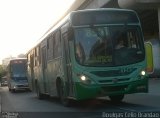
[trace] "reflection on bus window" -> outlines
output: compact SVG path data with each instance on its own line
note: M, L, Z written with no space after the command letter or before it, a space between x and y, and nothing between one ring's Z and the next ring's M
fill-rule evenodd
M81 63L84 61L85 57L84 50L80 42L76 45L76 56L77 60Z
M86 27L76 28L75 31L75 47L78 48L79 43L83 53L83 61L78 61L76 57L78 63L82 65L93 66L108 66L125 65L135 63L144 59L144 48L142 40L139 34L138 33L139 27L132 26L128 26L128 28L125 28L121 26L96 26L92 27ZM80 56L79 58L80 60L82 59ZM122 50L117 50L117 49L121 49ZM77 49L75 50L78 51Z

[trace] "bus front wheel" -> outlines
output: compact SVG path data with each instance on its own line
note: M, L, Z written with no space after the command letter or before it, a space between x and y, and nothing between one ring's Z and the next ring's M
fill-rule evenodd
M36 85L36 91L38 99L44 99L44 95L41 93L38 85Z
M9 90L10 91L11 91L10 87Z
M109 96L110 100L114 103L118 103L122 101L124 97L124 95L117 95L113 96Z
M65 106L69 107L71 104L71 100L67 98L67 97L66 93L65 88L62 82L60 82L59 85L59 96L62 104Z

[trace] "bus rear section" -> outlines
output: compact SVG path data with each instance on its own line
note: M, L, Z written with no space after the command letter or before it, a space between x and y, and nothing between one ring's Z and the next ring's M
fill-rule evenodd
M16 92L14 91L25 90L29 90L28 81L26 74L27 74L27 59L12 59L14 60L10 60L8 67L8 76L9 80L8 81L8 85L9 91Z

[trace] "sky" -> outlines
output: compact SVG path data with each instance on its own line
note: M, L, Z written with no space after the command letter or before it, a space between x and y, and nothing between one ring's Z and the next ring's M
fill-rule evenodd
M43 34L60 18L71 5L75 0L0 0L0 64L2 63L1 61L5 58L12 56L16 56L20 54L24 54L32 48L38 41Z

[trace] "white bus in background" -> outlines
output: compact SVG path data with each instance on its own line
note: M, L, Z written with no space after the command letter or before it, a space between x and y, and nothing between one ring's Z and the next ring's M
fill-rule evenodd
M7 67L8 75L7 73L8 79L8 85L9 91L14 92L18 90L29 90L27 75L27 59L25 58L18 58L14 59L10 60L10 61Z

